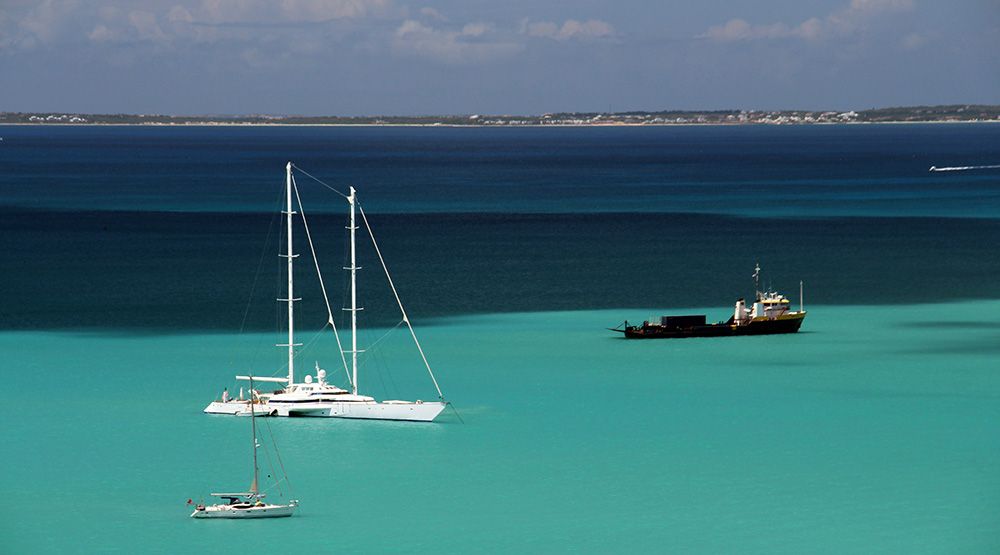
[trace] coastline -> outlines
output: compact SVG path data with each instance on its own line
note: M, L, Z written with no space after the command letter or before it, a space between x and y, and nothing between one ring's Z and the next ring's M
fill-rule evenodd
M318 115L251 113L216 114L108 113L0 111L0 125L118 125L191 126L392 127L590 127L779 125L797 125L879 123L897 124L912 123L965 123L1000 122L1000 105L980 104L947 104L874 108L857 110L742 109L690 110L646 110L594 112L564 111L529 114L512 114L466 113L401 115L397 114L339 115L334 114Z
M173 123L151 122L123 123L92 122L80 123L50 122L2 122L0 126L69 127L336 127L353 128L368 127L429 128L604 128L627 127L702 127L783 126L787 127L816 126L898 125L947 124L999 124L1000 120L928 120L922 121L900 120L870 122L866 121L791 123L750 122L742 123L707 122L703 123L692 122L680 123L630 123L624 122L604 123L552 124L489 124L419 123L254 123L232 122L187 122Z

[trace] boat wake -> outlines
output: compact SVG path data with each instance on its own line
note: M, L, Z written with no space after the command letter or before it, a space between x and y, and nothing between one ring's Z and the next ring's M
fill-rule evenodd
M941 172L964 171L976 170L993 169L1000 169L1000 165L981 165L979 166L969 166L947 167L941 167L931 166L928 171L933 172Z

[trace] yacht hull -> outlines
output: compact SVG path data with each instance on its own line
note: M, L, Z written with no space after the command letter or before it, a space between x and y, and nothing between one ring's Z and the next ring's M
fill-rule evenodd
M401 403L354 402L296 403L275 403L268 404L275 416L298 417L316 417L406 421L432 422L444 410L447 404L443 402Z
M220 414L249 416L251 412L248 401L231 401L227 402L217 401L213 401L202 411L207 414ZM256 416L269 416L273 415L274 410L263 403L259 403L254 405L254 412Z

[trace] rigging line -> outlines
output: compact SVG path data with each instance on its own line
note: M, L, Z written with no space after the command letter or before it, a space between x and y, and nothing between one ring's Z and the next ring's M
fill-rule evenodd
M267 448L262 448L263 451L267 460L267 463L271 473L272 474L276 473L274 471L275 465L271 459L270 452ZM276 480L275 479L275 484L278 488L279 493L281 493L281 489ZM255 436L255 449L257 449L257 439ZM251 418L258 418L255 416L251 416ZM251 398L251 404L254 400ZM251 397L253 397L252 393ZM272 439L273 442L273 436ZM263 445L260 446L263 447ZM267 489L264 490L267 491Z
M370 356L373 363L379 374L379 377L383 385L383 389L387 397L398 398L400 395L389 366L385 361L379 350L375 349L376 345L396 330L399 326L403 324L402 319L384 333L374 342L369 345L365 354ZM390 394L384 378L383 375L387 377L393 390Z
M374 349L375 345L381 341L399 326L402 322L401 321L388 330L367 348L365 362L371 362L370 365L378 375L380 381L386 398L398 398L398 388L396 388L389 369L389 365L385 363L384 359L379 350ZM394 387L391 393L386 383L386 377L389 377L389 383ZM367 334L366 340L372 335Z
M340 195L345 199L349 199L350 197L319 179L313 176L298 166L294 164L293 165L294 168L323 186Z
M282 472L283 479L288 485L290 495L294 494L292 486L285 469L272 431L269 421L265 419L265 423L273 446L276 459L278 460L279 466Z
M278 211L272 211L272 217L270 222L262 251L256 269L250 293L240 326L240 335L244 332L247 318L252 301L260 275L263 262L267 253L267 248L270 243L270 239L273 233L274 223L278 215ZM280 204L280 195L278 201Z
M317 341L325 328L325 324L324 327L317 331L308 341L301 345L302 348L295 352L294 356L295 360L301 360L301 356ZM287 368L288 364L284 363L274 371L273 375L280 373L287 373Z
M391 398L387 387L385 381L384 374L378 366L378 364L372 364L371 367L375 369L382 387L382 391L385 396L384 398ZM368 371L369 366L365 364L366 375L370 375L371 372ZM379 359L371 358L373 359L365 359L368 360L372 360L377 362Z
M302 347L295 355L296 360L300 360L304 354L308 352L320 337L325 329L325 324L324 327L317 331L310 340L303 344Z
M275 479L273 485L266 487L261 490L261 493L266 494L270 494L272 489L278 488L278 494L283 496L285 494L281 491L280 484L283 480Z
M412 337L428 372L437 391L440 399L444 400L443 394L433 373L406 313L383 258L371 228L364 211L360 204L355 201L358 205L359 210L378 257L402 314L403 322L406 323Z
M344 353L343 347L336 327L323 278L321 273L304 210L294 177L292 176L292 184L296 197L300 213L317 274L328 315L328 323L331 327L335 336L345 372L348 376L348 382L352 384L350 374Z
M402 324L404 323L401 319L398 323L388 330L374 342L370 344L367 348L368 351L373 351L376 345Z
M464 421L457 410L457 408L452 403L448 403L448 404L452 409L459 420L464 426Z
M279 495L284 496L284 492L282 492L280 486L281 482L287 482L287 480L275 480L274 485L266 488L261 492L265 494L270 494L271 490L277 487ZM289 493L288 497L290 498L294 495L289 484Z
M273 233L274 225L280 210L281 195L279 194L277 201L275 203L277 209L272 211L272 216L255 274L251 289L240 326L239 336L242 336L245 331L245 326L256 289L260 276L264 260L266 256L271 237ZM257 342L251 357L250 367L254 367L260 348L260 343ZM229 362L232 366L233 359Z

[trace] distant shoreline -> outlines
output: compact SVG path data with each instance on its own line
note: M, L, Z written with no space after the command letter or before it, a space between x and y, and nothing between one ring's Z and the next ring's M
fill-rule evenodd
M882 108L856 111L812 110L679 110L612 112L563 112L538 115L493 115L487 114L396 116L309 116L256 114L244 115L91 114L48 112L0 112L0 125L127 125L150 126L304 126L377 127L617 127L719 125L807 125L869 123L968 123L1000 121L1000 105L964 105L921 106Z
M229 122L195 122L173 123L144 122L126 123L91 122L81 123L49 122L18 122L14 123L0 122L0 126L51 127L235 127L260 127L264 128L297 127L332 127L355 128L365 127L380 128L556 128L631 128L654 127L749 127L774 126L787 127L848 125L853 126L877 125L950 124L1000 124L1000 120L928 120L924 121L906 120L892 121L814 122L810 123L728 123L718 122L696 123L626 123L536 124L514 124L496 125L474 124L458 124L388 123L384 124L364 123L251 123Z

